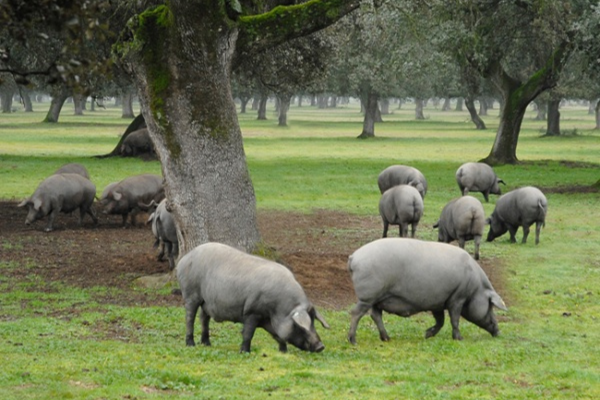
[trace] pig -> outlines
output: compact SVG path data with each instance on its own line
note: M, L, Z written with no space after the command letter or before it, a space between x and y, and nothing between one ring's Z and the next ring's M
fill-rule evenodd
M147 222L152 223L152 231L156 239L154 247L158 247L162 242L162 248L161 253L159 253L158 259L161 260L166 252L171 270L175 269L175 264L174 260L177 258L179 251L177 231L174 218L171 213L167 210L166 203L166 199L163 199L158 205L153 201L147 206L148 210L155 208Z
M408 237L408 226L411 225L411 235L414 239L416 232L416 228L423 214L424 207L422 198L418 190L412 186L403 184L395 186L385 191L381 197L379 204L379 211L384 225L383 232L383 238L387 237L389 225L399 225L399 237Z
M466 240L474 240L474 257L477 261L480 256L479 250L486 220L484 210L480 201L473 197L468 195L452 200L447 203L443 209L439 220L435 223L433 227L438 229L438 242L450 243L454 240L458 240L459 246L464 249Z
M185 304L186 316L186 345L194 347L194 321L199 308L202 328L201 343L210 347L209 332L209 324L211 317L217 321L230 321L243 324L241 352L250 352L251 341L257 327L261 327L269 333L279 345L279 351L287 352L287 342L304 351L319 352L324 351L324 346L314 326L315 318L326 328L330 327L311 303L289 269L275 262L245 253L232 247L214 242L208 242L197 247L181 258L176 268L176 273Z
M417 169L409 166L399 165L394 165L387 168L380 173L378 177L378 184L381 194L396 185L405 184L413 186L418 190L423 200L427 191L427 182L423 174Z
M163 179L160 176L151 174L137 175L124 179L109 190L105 197L101 202L103 206L105 214L122 214L123 226L125 226L128 216L131 212L131 225L136 227L136 216L140 210L138 203L149 203L153 200L159 203L164 197Z
M136 156L140 154L148 153L153 154L154 150L153 144L149 135L147 128L143 128L130 133L123 141L121 148L121 156Z
M108 195L119 182L111 182L113 183L109 183L103 190L99 199L100 203L103 203L104 201L108 196Z
M503 180L497 177L491 166L484 163L469 162L460 166L456 172L455 177L462 195L466 195L471 191L476 191L482 193L486 202L489 202L489 194L501 195L501 190L498 183L506 184Z
M78 163L70 163L64 165L54 172L54 174L69 173L73 173L78 174L89 180L90 176L86 168L82 165Z
M79 220L79 225L81 226L85 214L89 214L96 225L98 221L91 207L92 207L96 193L96 187L91 181L78 174L71 173L53 174L41 182L31 197L26 199L17 206L22 207L27 206L29 210L25 223L28 225L39 219L48 216L48 221L45 231L49 232L53 230L53 224L58 212L69 213L77 209L80 211Z
M356 344L356 329L361 318L370 310L382 341L388 341L389 337L385 329L382 318L382 311L406 317L425 311L431 311L435 319L435 325L426 330L425 338L434 337L444 325L444 310L448 310L452 328L452 337L456 340L463 340L459 328L459 320L461 316L495 336L499 335L499 329L493 310L493 305L502 310L507 310L501 297L497 294L488 278L477 262L466 252L458 247L443 243L421 241L407 238L382 238L369 243L356 250L349 258L348 265L358 302L351 312L351 321L348 338L351 344Z
M526 243L530 230L530 226L535 222L536 225L535 244L539 244L539 238L541 227L545 225L545 219L548 207L547 199L539 189L531 186L527 186L509 192L499 198L492 214L486 221L491 227L488 233L487 240L489 242L509 231L510 235L510 242L516 243L515 235L519 227L522 226L523 230L522 244Z

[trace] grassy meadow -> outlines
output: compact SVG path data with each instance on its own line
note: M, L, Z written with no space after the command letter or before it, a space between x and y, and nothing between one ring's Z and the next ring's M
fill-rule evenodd
M321 354L307 354L290 346L289 354L278 353L276 343L262 330L256 331L252 353L239 355L240 325L212 323L213 347L186 348L184 344L184 307L129 307L99 303L96 296L116 292L107 286L86 290L55 282L44 282L34 275L18 282L2 272L31 267L3 261L2 249L19 248L26 252L28 246L3 233L0 229L0 399L139 399L172 398L225 399L271 398L320 399L599 399L600 391L600 194L574 190L600 181L600 136L586 107L571 104L562 108L561 128L571 134L559 137L542 137L546 122L534 120L535 112L530 109L523 124L517 154L522 164L494 168L507 184L505 191L529 184L547 189L549 211L539 244L509 244L508 235L482 245L482 257L495 264L506 282L502 293L510 311L497 313L502 334L497 339L462 319L463 342L452 341L449 322L435 338L424 340L424 330L434 323L429 313L407 318L384 316L392 341L382 344L369 317L360 322L356 347L346 341L349 318L347 311L322 310L332 329L317 328L327 349ZM409 164L423 171L429 184L419 238L435 241L438 232L430 229L447 201L460 195L453 175L460 164L481 159L489 153L498 123L497 108L484 117L488 130L476 131L465 112L426 109L426 121L415 121L413 104L405 104L376 125L374 140L356 140L362 129L362 117L356 103L325 110L292 106L286 127L278 127L272 105L266 121L258 121L254 112L238 114L259 209L310 212L316 209L339 210L360 215L378 215L377 173L391 164ZM0 200L20 200L32 194L38 183L65 162L85 163L99 191L109 183L137 173L160 173L160 163L121 158L99 159L90 156L111 152L129 121L120 118L121 110L109 107L75 117L67 104L57 124L40 124L48 108L47 104L34 104L35 113L0 114ZM116 323L129 341L114 340L101 333ZM492 212L497 196L490 196L490 203L483 205L488 215ZM65 318L68 309L75 306L82 312L72 318Z

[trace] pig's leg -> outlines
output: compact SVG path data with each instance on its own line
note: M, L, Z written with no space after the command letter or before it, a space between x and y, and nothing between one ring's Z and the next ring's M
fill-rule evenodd
M382 317L382 309L375 306L374 305L371 309L371 317L375 323L379 331L381 341L389 341L390 339L388 334L385 328Z
M273 338L279 345L279 351L283 353L287 353L287 343L282 339L278 336L270 321L266 322L262 326Z
M249 315L244 318L243 325L242 333L243 339L241 347L239 352L250 352L251 341L258 325L259 321L258 317L254 315Z
M445 319L444 310L440 310L442 311L433 311L432 313L435 319L435 325L426 330L425 338L430 338L434 336L440 331L444 324Z
M186 315L186 346L195 346L194 335L194 324L198 309L201 303L195 299L191 300L188 299L185 303Z
M372 305L359 301L355 307L350 311L351 317L351 322L349 331L348 335L348 339L351 344L356 344L356 332L358 324L361 318L371 309Z
M202 331L201 332L201 343L206 346L210 346L211 345L209 335L209 330L210 316L206 313L205 313L203 309L200 309L200 317Z

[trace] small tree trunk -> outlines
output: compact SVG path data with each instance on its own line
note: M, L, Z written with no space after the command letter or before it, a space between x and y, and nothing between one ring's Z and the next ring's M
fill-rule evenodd
M74 93L73 96L74 111L74 115L79 116L80 116L84 115L82 106L85 101L86 98L87 97L80 93Z
M11 113L12 111L12 107L13 97L14 91L9 89L4 89L0 91L0 101L1 105L2 113Z
M548 101L547 109L548 111L547 127L546 136L560 136L560 115L559 108L561 99L552 99Z
M588 102L588 115L594 115L595 113L595 102L596 101L592 100Z
M441 111L449 111L451 108L451 99L450 97L446 97L444 100L444 102Z
M380 111L381 115L386 115L390 114L389 105L390 103L389 98L385 98L381 100L380 101Z
M370 90L366 99L366 101L361 102L364 106L365 110L363 125L363 132L356 138L362 139L371 138L375 136L374 132L374 128L378 110L378 95Z
M536 100L534 103L536 105L537 109L537 114L534 120L539 121L543 121L547 119L548 105L546 102Z
M59 118L60 113L65 102L69 96L67 92L63 91L62 93L58 93L57 95L53 96L50 104L50 108L45 118L42 122L57 123Z
M259 108L260 98L259 96L255 96L252 101L251 108L252 111L257 111Z
M479 116L487 116L488 114L488 104L485 98L484 97L480 97L479 100Z
M114 106L117 107L121 107L122 105L122 96L116 96L115 99Z
M250 100L250 97L245 96L241 96L240 99L240 112L241 114L245 114L247 109L247 105Z
M317 106L319 109L323 109L327 108L327 96L323 95L319 95L321 96L317 96Z
M595 129L600 129L600 100L599 98L596 102L596 104L594 110L595 114L595 118L596 124Z
M278 126L287 126L287 115L290 105L292 95L283 94L278 96L279 102L279 107Z
M464 98L460 97L458 99L457 97L457 102L456 104L455 111L463 111Z
M317 105L317 99L315 95L312 95L310 98L310 106L314 106L313 107Z
M258 107L258 115L257 119L260 120L267 120L266 111L266 106L268 98L269 97L265 94L264 94L260 96Z
M334 108L338 107L337 106L337 96L331 96L330 100L329 107Z
M466 98L465 99L465 105L471 117L472 122L475 124L477 130L485 130L486 128L484 121L481 119L477 113L474 103L474 101L472 97L468 97Z
M425 118L424 114L423 113L424 104L423 99L419 98L415 98L415 119L420 120L424 120Z
M133 94L130 90L121 96L121 100L122 116L121 118L125 118L129 119L135 117L133 110Z

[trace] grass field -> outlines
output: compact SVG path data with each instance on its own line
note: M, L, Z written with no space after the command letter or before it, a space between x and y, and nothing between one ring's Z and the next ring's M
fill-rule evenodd
M533 120L533 109L525 117L517 154L523 164L494 168L507 183L506 191L529 184L548 189L549 213L539 246L510 244L506 237L481 246L503 271L508 312L498 312L502 334L496 339L468 322L460 323L465 341L452 341L448 325L434 339L423 340L423 331L433 322L430 314L406 318L385 317L392 342L380 343L373 323L366 317L359 326L357 347L346 343L349 320L347 312L323 311L333 329L319 332L327 348L322 354L307 354L292 348L288 354L278 354L276 344L265 332L257 331L251 355L238 355L239 325L213 324L214 346L189 349L183 345L183 311L181 307L141 307L100 304L94 301L96 294L111 292L111 288L78 289L59 282L16 281L6 277L2 270L29 268L2 261L2 250L19 245L27 252L27 243L17 243L0 232L0 399L66 398L105 399L186 398L217 399L276 398L321 399L599 399L600 391L600 194L576 189L600 181L600 132L592 130L595 122L584 106L570 105L562 108L562 129L574 134L558 137L541 137L546 122ZM489 130L475 131L465 112L426 110L426 121L415 121L412 104L405 105L376 126L375 140L357 140L363 121L356 103L334 109L320 110L306 106L289 110L289 127L278 127L273 112L267 121L257 121L253 112L239 116L259 209L310 212L315 209L340 210L360 215L377 215L378 193L376 179L379 171L392 164L407 164L422 170L429 182L423 223L432 225L446 202L459 194L453 175L460 164L481 159L490 152L498 122L496 109L484 118ZM96 159L91 156L110 152L129 121L120 119L120 109L110 108L75 117L67 104L58 124L40 124L49 104L35 105L36 113L0 114L0 200L19 200L31 194L39 182L65 162L84 162L98 188L136 173L160 173L160 163L126 159ZM97 327L109 329L116 320L130 341L107 339ZM82 313L66 319L65 311L76 304ZM436 240L435 231L422 231L422 239ZM494 209L495 196L484 207L488 215Z

